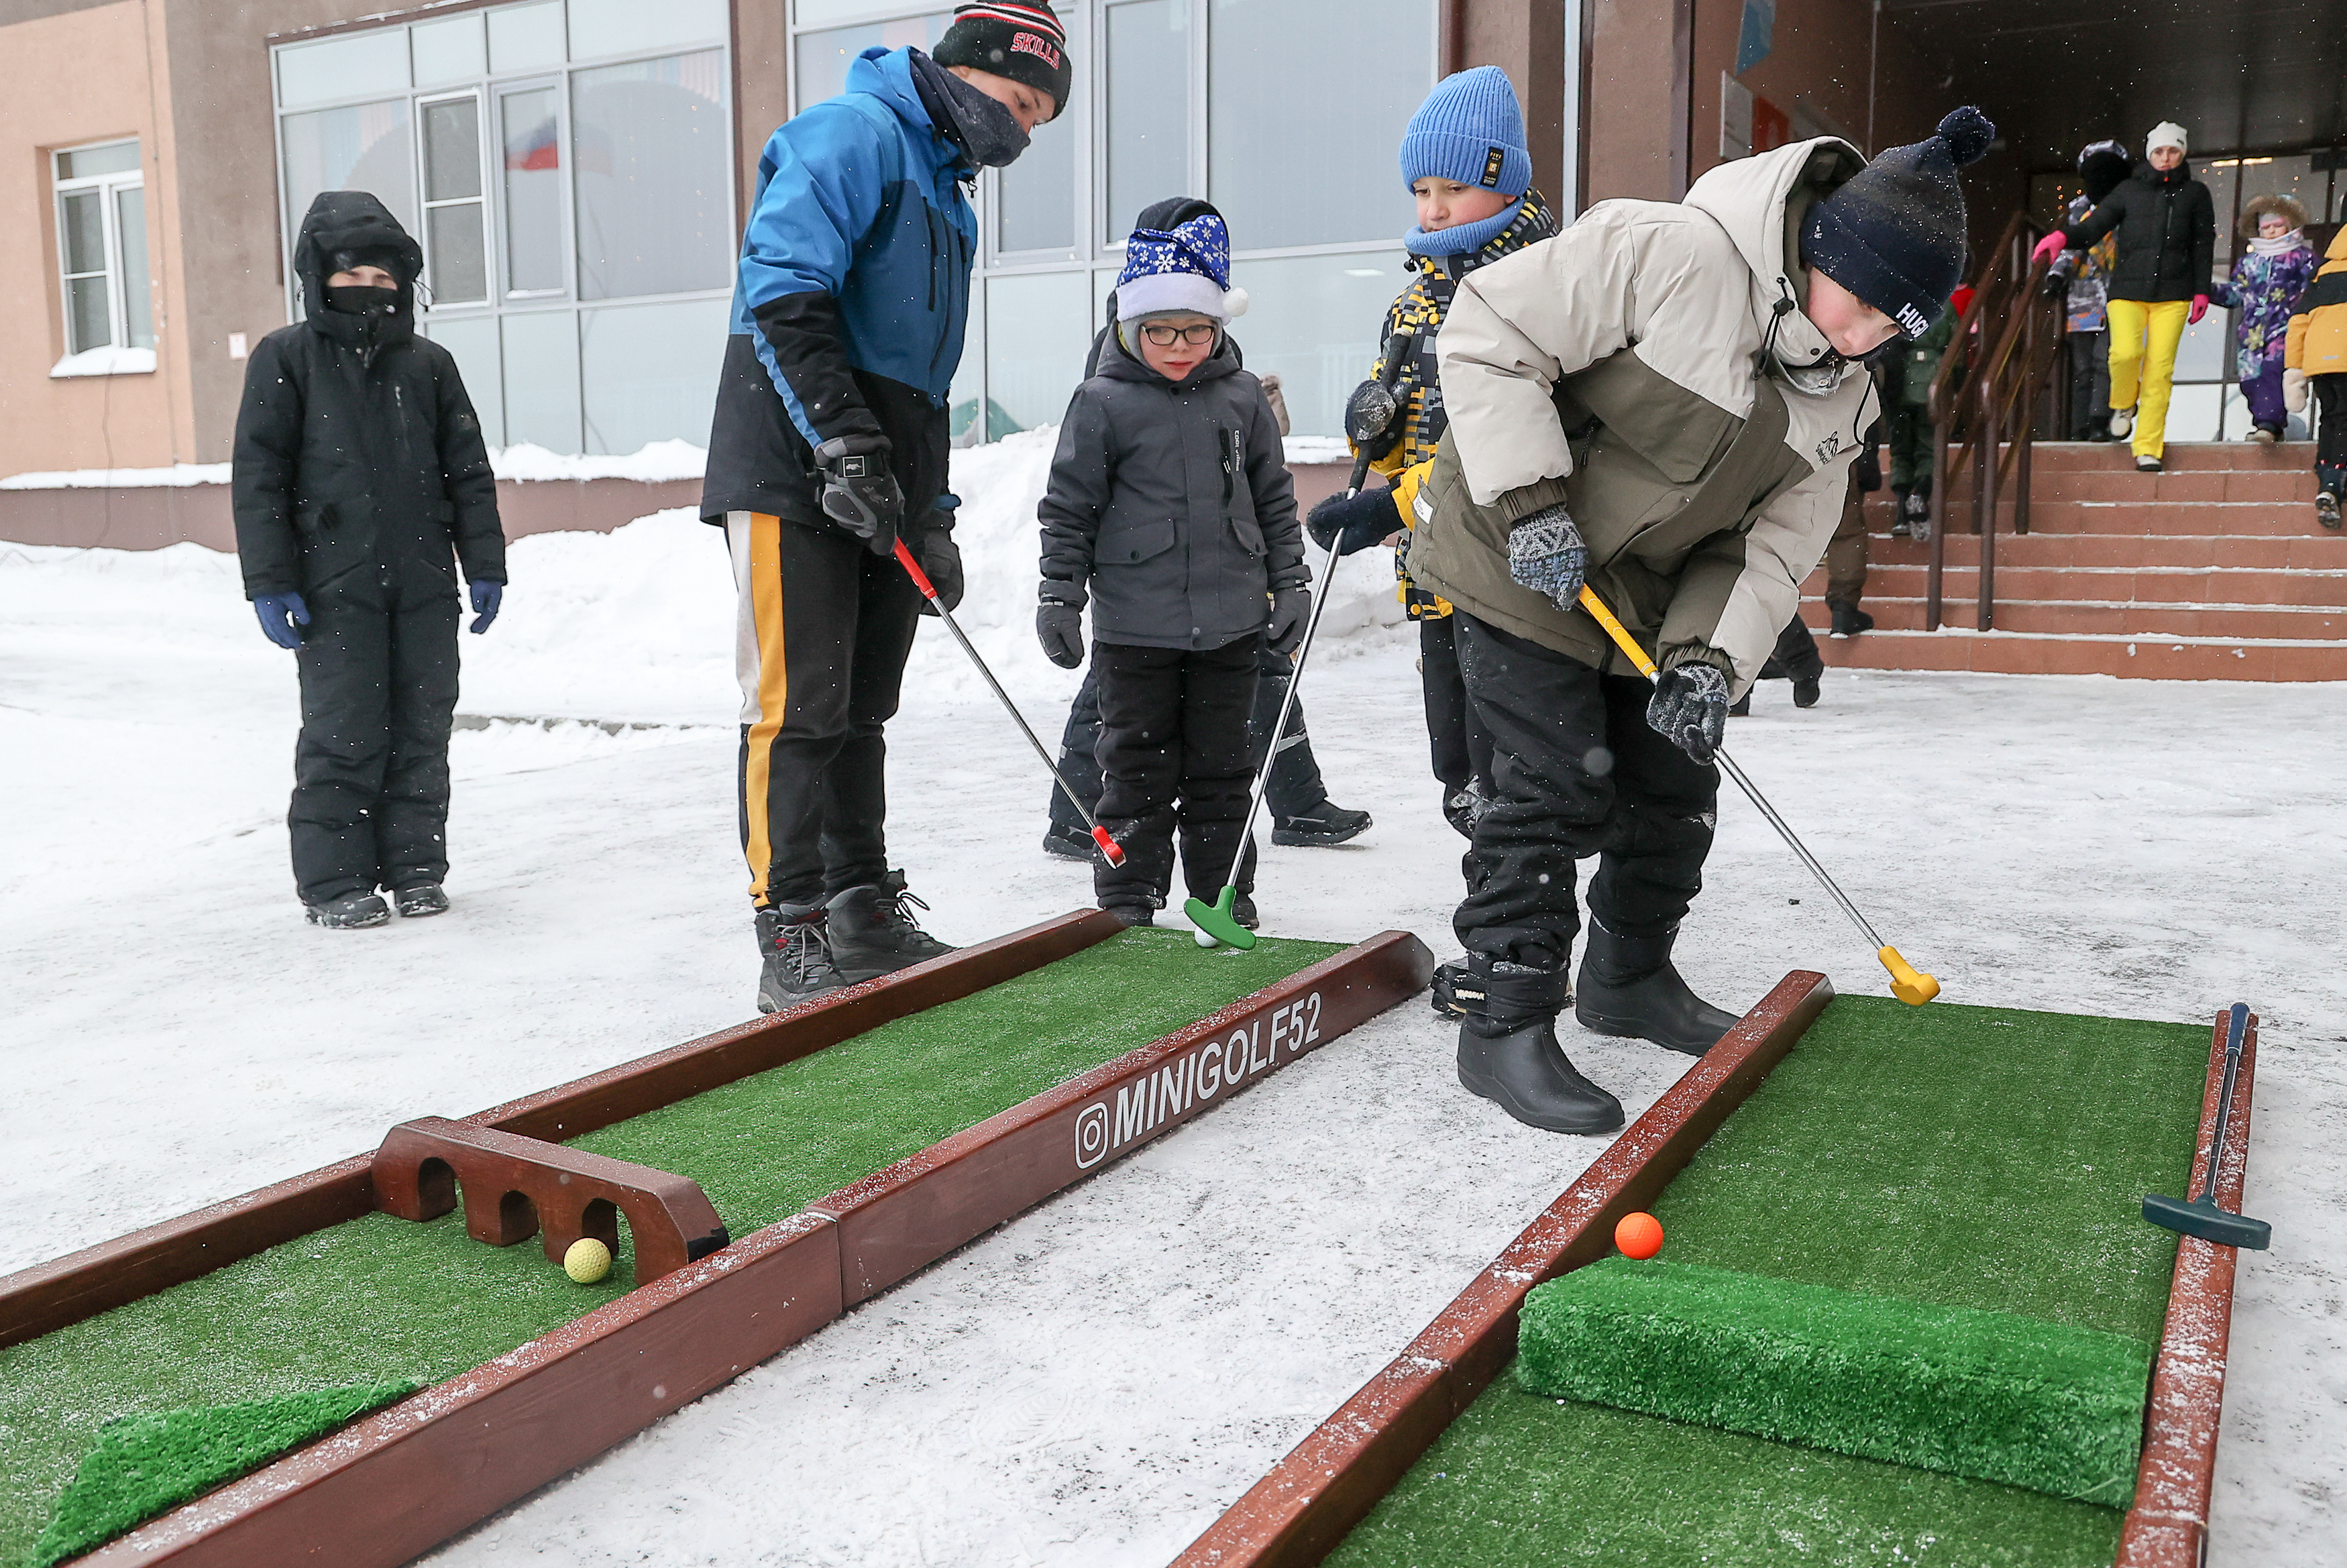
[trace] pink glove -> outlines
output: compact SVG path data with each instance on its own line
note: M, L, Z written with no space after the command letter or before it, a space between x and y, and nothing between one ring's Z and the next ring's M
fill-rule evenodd
M2209 304L2209 298L2205 294L2197 294L2193 297L2188 317L2188 324L2198 324L2207 313Z
M2066 247L2065 233L2059 229L2044 237L2034 248L2032 253L2033 262L2043 262L2050 264Z

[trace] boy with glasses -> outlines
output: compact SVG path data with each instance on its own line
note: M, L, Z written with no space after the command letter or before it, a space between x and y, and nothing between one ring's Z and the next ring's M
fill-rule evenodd
M1204 212L1168 230L1136 229L1117 289L1118 328L1102 349L1097 374L1078 387L1065 417L1040 516L1042 549L1038 633L1047 656L1066 669L1084 661L1083 609L1093 610L1092 651L1103 729L1099 758L1105 781L1097 816L1126 851L1123 866L1094 865L1096 899L1128 925L1150 925L1170 889L1177 826L1188 892L1214 903L1238 849L1252 781L1248 731L1261 650L1285 654L1300 641L1309 607L1300 533L1276 418L1258 380L1242 369L1222 330L1233 312L1227 231L1220 216ZM1251 855L1237 881L1236 917L1253 927Z

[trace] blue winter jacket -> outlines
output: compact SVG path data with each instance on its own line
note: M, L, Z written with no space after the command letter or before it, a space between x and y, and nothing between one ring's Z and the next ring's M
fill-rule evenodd
M946 484L948 391L963 349L978 222L964 186L976 177L958 147L938 128L913 73L910 50L868 49L850 67L846 92L806 109L774 131L761 158L753 209L744 233L701 510L713 521L729 510L754 510L821 525L812 447L834 436L886 436L910 518L928 515Z

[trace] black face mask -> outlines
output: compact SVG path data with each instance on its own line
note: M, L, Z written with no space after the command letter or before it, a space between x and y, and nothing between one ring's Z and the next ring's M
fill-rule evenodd
M1007 107L918 51L911 52L916 84L938 129L958 146L970 162L977 167L1007 167L1029 147L1030 138Z
M324 290L326 308L334 312L367 318L386 317L395 313L398 305L397 289L371 285L327 285Z

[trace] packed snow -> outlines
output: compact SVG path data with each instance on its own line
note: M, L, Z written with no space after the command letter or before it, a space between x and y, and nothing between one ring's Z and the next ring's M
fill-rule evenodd
M0 1269L18 1268L370 1147L400 1119L465 1112L731 1024L750 1013L755 969L733 822L733 591L719 533L678 512L604 535L538 534L513 545L508 607L488 636L466 639L448 917L346 935L302 924L282 826L297 714L292 661L258 634L231 559L186 543L149 554L0 546L0 944L12 979L1 1106ZM434 1553L435 1564L1162 1564L1385 1362L1603 1147L1523 1129L1456 1086L1449 1030L1412 1001L981 1240ZM2347 868L2338 812L2347 755L2337 687L1836 672L1809 712L1769 683L1731 735L1740 759L1901 951L1942 979L1948 1000L2201 1021L2240 998L2264 1015L2248 1210L2273 1223L2275 1250L2241 1258L2211 1561L2267 1565L2341 1563L2347 1401L2347 981L2337 960ZM1267 850L1259 898L1272 932L1342 939L1404 927L1448 956L1460 844L1440 819L1427 765L1411 639L1376 555L1346 561L1304 698L1331 794L1378 825L1337 850ZM1040 855L1046 788L1030 755L938 628L924 628L891 736L892 842L942 938L970 942L1089 902L1085 870ZM1680 963L1713 1000L1745 1007L1790 968L1824 968L1844 990L1881 991L1873 958L1756 814L1732 794ZM1054 734L1079 675L1049 666L1032 642L1033 506L1052 437L1045 430L955 455L973 636L1040 730ZM1686 1069L1685 1058L1566 1029L1574 1059L1639 1113Z

